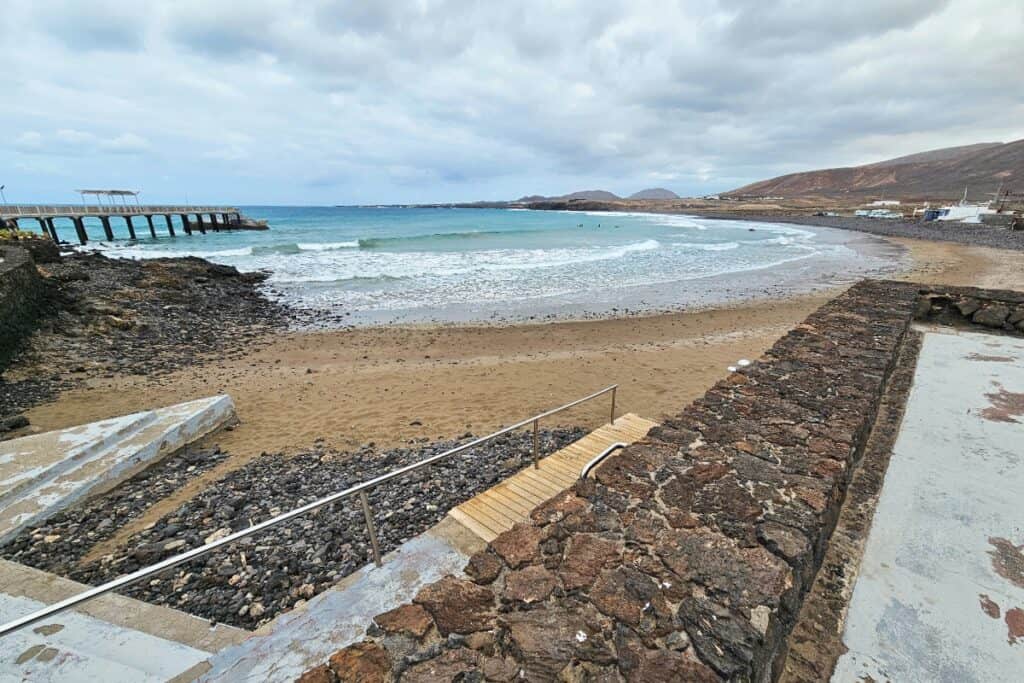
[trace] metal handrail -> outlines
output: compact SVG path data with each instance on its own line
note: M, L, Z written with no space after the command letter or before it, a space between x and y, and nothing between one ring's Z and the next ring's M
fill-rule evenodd
M629 444L622 442L617 442L610 445L589 461L581 470L580 479L586 479L594 468L599 464L609 455L616 450L627 447Z
M538 422L543 419L610 392L611 396L611 423L615 422L615 404L617 383L584 397L534 416L444 452L400 468L294 509L219 539L87 590L0 626L0 637L4 636L107 593L204 555L218 548L288 521L307 513L355 494L359 495L371 543L375 564L380 567L382 562L373 521L373 516L366 491L376 486L530 424L533 424L533 464L536 469L539 465L538 440Z

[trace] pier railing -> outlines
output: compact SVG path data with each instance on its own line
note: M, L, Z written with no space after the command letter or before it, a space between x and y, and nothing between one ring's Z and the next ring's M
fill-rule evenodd
M9 218L27 218L73 216L140 215L214 213L228 214L241 212L238 207L220 206L166 205L73 205L0 205L0 217Z
M611 397L610 421L615 422L617 383L573 401L522 420L512 425L420 461L391 471L382 475L294 509L204 545L174 556L63 600L0 626L0 638L100 596L132 584L140 580L200 557L241 539L274 527L335 502L354 496L359 496L375 564L381 566L382 558L377 538L373 512L366 492L377 486L450 457L465 450L479 446L505 434L532 425L533 437L532 452L533 468L539 468L539 421L609 393Z

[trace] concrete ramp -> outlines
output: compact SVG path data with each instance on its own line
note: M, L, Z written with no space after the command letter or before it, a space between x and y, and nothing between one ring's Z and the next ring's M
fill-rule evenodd
M26 527L40 522L86 496L98 494L110 489L152 463L211 432L234 418L234 404L229 396L221 395L56 431L0 442L0 545L9 541Z

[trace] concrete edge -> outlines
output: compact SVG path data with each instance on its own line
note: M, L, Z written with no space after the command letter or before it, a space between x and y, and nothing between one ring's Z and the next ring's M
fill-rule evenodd
M76 607L73 611L122 627L192 647L210 653L241 642L250 635L249 631L222 624L211 625L209 621L168 607L157 606L113 593L109 593ZM0 560L0 581L6 594L17 597L23 597L50 604L85 591L92 587L53 574L5 560ZM60 615L55 615L48 623L60 621Z

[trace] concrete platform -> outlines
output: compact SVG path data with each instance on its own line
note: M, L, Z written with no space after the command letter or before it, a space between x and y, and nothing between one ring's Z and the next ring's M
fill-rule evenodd
M108 594L43 622L0 639L0 681L168 681L180 676L190 681L209 654L240 642L250 633L225 625L211 626L208 621L168 608L153 605L114 594ZM0 621L8 621L85 590L87 586L38 570L0 559Z
M195 669L203 672L196 680L225 683L294 680L307 670L324 662L337 650L362 639L373 617L410 601L421 588L450 574L460 576L469 556L486 546L477 536L454 520L446 518L431 529L384 556L382 568L369 565L348 576L331 589L314 597L305 605L282 615L241 643L223 650Z
M926 331L905 416L894 447L847 616L843 639L848 650L838 661L832 681L1020 681L1024 666L1024 512L1021 502L1024 488L1024 339L946 329Z
M56 431L0 442L0 545L12 539L25 527L42 521L86 496L98 494L110 489L155 461L198 439L235 418L234 406L230 396L221 395Z

